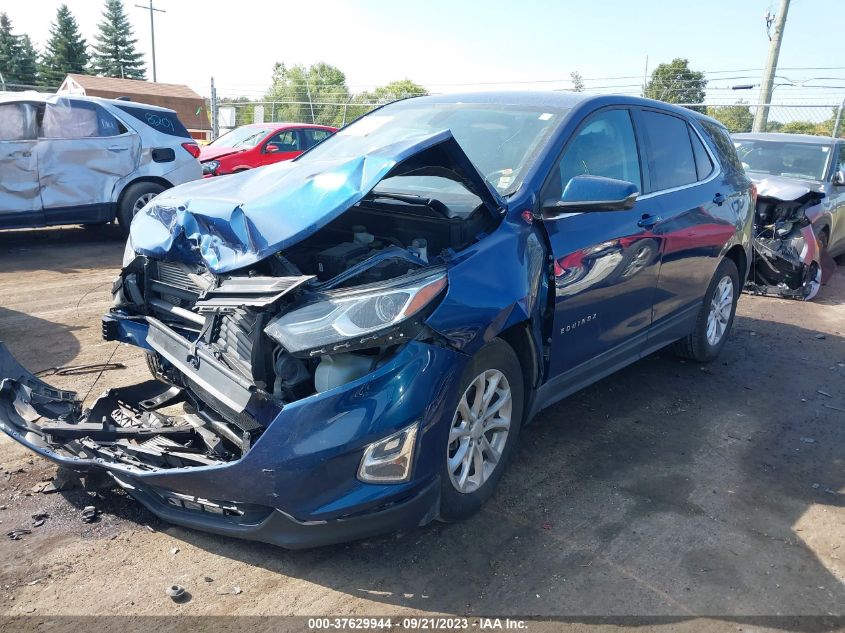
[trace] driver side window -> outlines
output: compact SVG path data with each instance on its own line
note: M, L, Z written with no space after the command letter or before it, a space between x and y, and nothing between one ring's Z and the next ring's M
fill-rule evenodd
M575 176L586 175L600 176L630 182L636 185L642 192L642 179L635 135L629 111L624 109L605 110L591 117L581 127L565 149L553 174L547 197L560 198L570 180Z
M286 130L275 135L267 142L267 146L275 146L279 152L289 152L300 151L300 144L299 135L296 130Z

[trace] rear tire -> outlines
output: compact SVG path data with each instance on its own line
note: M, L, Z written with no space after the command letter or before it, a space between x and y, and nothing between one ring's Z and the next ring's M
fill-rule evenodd
M675 342L673 349L677 355L703 363L710 362L718 356L727 339L731 329L740 292L739 274L736 265L732 260L724 258L718 267L711 281L698 314L693 331L687 336Z
M158 356L155 352L146 352L145 355L146 364L150 372L154 378L159 379L159 376L163 373L161 365Z
M139 182L133 184L126 188L121 197L117 212L117 218L124 236L128 236L130 227L132 220L139 210L156 196L166 189L163 185L152 182Z
M523 416L524 391L521 367L515 352L506 342L498 338L492 340L476 354L464 372L458 391L459 395L449 427L449 436L442 451L441 499L439 519L446 522L462 520L474 515L492 494L504 472L506 464L516 444Z

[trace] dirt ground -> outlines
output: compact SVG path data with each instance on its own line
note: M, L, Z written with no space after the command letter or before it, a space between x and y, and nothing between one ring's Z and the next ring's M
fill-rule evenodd
M522 435L520 447L494 499L474 519L455 525L440 524L351 544L297 553L166 525L124 495L110 488L46 494L37 491L56 473L54 467L3 436L0 440L0 517L2 534L21 526L33 530L20 540L0 539L0 615L184 614L319 615L443 613L475 615L556 616L588 627L595 616L638 616L637 626L689 630L790 628L825 631L825 620L778 620L770 616L843 616L845 610L845 271L842 267L812 304L742 295L732 335L719 361L704 367L659 352L546 410ZM109 361L125 364L125 369L46 378L55 385L95 397L107 388L146 377L142 356L136 349L101 341L100 316L109 308L111 284L124 250L113 226L97 230L74 228L0 233L0 339L31 370ZM164 592L176 582L191 593L190 601L176 605ZM103 513L96 524L82 523L81 509L93 504ZM44 524L33 528L33 513L49 513Z

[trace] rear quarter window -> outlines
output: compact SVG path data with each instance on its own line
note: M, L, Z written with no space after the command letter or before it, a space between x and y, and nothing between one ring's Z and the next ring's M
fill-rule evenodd
M700 119L696 122L702 127L711 144L715 149L720 163L727 171L744 175L744 170L741 162L738 156L733 142L727 129L711 121L704 119Z
M118 105L117 108L127 113L137 120L143 123L157 131L168 135L183 138L191 138L187 130L174 112L170 112L135 106L130 106Z

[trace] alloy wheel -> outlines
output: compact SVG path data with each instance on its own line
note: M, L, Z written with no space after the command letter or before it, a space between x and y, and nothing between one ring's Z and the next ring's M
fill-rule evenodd
M138 197L133 205L132 214L133 218L139 212L143 209L143 207L156 197L157 193L145 193Z
M469 385L461 397L451 425L447 451L447 467L452 484L458 492L466 494L478 490L490 477L500 463L510 430L512 411L512 395L510 386L504 374L496 369L489 369L478 375Z
M724 335L730 320L734 298L734 285L731 277L726 275L721 279L716 288L711 301L710 311L708 315L706 335L709 345L715 346L720 342Z

